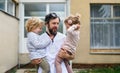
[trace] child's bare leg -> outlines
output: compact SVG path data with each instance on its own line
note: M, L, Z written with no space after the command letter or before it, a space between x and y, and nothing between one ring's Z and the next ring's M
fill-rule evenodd
M73 71L70 65L69 66L69 61L65 59L64 62L66 66L68 73L73 73Z
M62 57L61 59L58 55L55 60L56 72L57 73L62 73L61 63L62 61Z

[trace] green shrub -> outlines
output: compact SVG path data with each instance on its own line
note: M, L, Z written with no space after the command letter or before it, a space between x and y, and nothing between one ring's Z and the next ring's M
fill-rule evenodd
M117 65L117 66L106 68L99 68L87 69L81 70L78 72L76 73L120 73L120 65Z

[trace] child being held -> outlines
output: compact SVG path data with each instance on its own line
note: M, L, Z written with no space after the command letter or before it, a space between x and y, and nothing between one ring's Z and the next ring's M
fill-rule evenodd
M62 73L61 64L61 63L63 60L65 64L67 69L68 73L73 73L72 69L69 64L69 60L73 60L75 56L76 48L79 40L79 36L80 30L79 31L80 27L80 22L79 18L80 20L80 15L78 14L74 16L70 16L66 18L64 22L67 30L67 33L66 38L59 52L58 51L58 55L56 57L55 63L56 69L56 73Z
M46 49L43 49L50 44L51 40L46 38L46 40L42 39L41 38L39 34L41 33L43 25L44 25L44 22L40 19L36 17L31 17L33 18L29 18L26 22L26 29L28 33L27 34L27 47L30 54L30 59L35 61L39 62L39 66L41 67L42 71L42 73L49 73L50 69L48 62L46 60Z

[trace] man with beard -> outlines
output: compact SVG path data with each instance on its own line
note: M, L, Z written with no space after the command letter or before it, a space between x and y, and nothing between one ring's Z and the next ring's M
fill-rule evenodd
M48 38L52 40L52 42L50 43L51 44L45 47L46 51L46 58L50 66L50 73L56 73L55 62L55 58L62 45L63 41L64 43L65 35L59 32L58 31L60 20L60 19L57 15L56 13L51 13L47 15L46 14L45 18L46 32L41 35L41 38L42 36L45 41L47 41L44 39ZM68 73L65 66L64 61L61 65L62 69L62 73ZM38 64L43 60L39 59L36 59L38 60L33 60L32 63L37 64ZM40 67L38 70L38 73L41 73L42 72Z

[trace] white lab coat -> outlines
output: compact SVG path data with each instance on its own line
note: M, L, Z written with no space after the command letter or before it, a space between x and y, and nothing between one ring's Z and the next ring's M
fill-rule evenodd
M47 56L46 55L47 59L47 60L50 66L50 73L56 73L55 64L55 58L63 43L65 38L65 35L58 32L56 36L55 36L53 40L50 44L50 46L49 44L46 48L46 52ZM62 71L62 73L68 73L64 63L63 61L61 65ZM40 36L44 38L42 39L46 39L48 37L45 37L49 35L46 33L45 33ZM42 71L40 67L38 70L38 73L42 73L40 72Z

